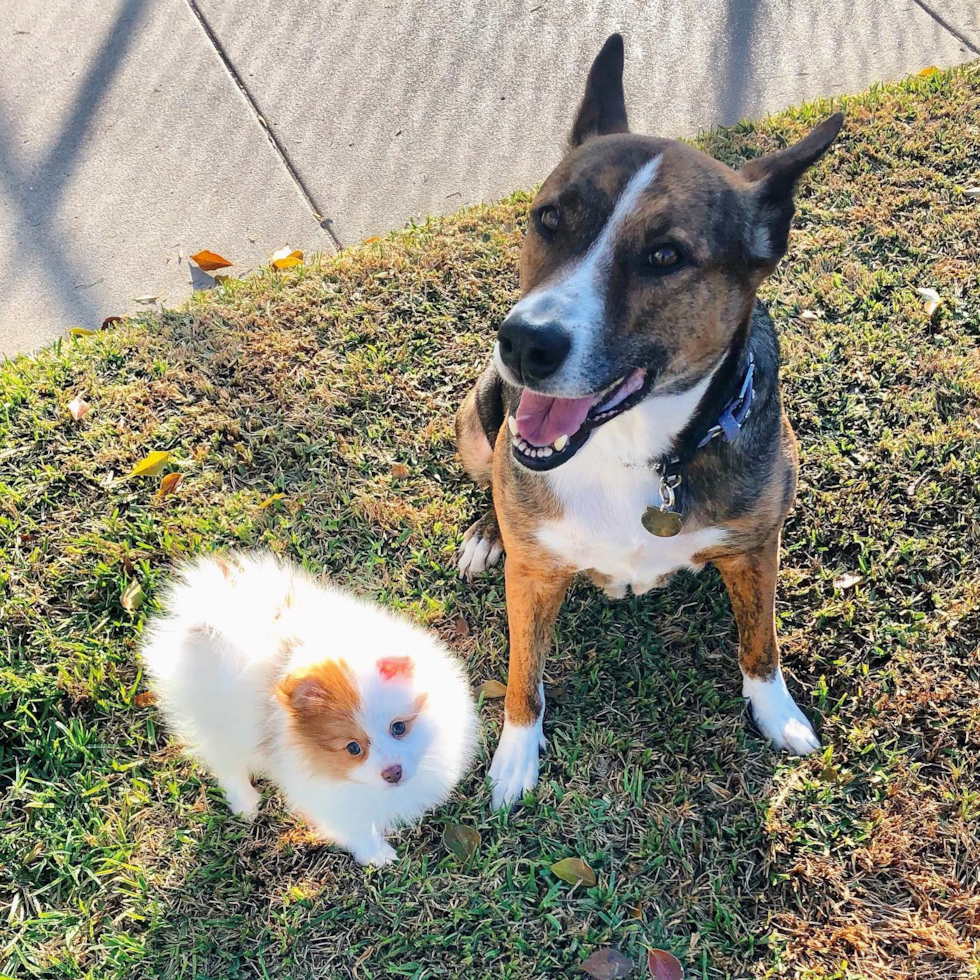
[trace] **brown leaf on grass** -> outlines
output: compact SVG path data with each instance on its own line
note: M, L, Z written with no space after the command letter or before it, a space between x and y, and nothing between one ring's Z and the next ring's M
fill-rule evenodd
M82 399L81 395L77 395L68 405L68 409L71 416L75 422L79 422L91 409L91 405Z
M155 704L157 700L155 693L150 691L144 691L134 697L134 704L139 707L146 707Z
M68 329L69 336L78 338L93 335L98 331L96 331L80 327L75 327Z
M633 971L634 963L617 950L610 948L606 948L595 952L582 963L580 969L597 980L618 980L627 976Z
M130 476L157 476L161 471L169 459L172 454L168 451L154 451L136 463L131 471Z
M195 254L190 256L190 259L195 262L202 271L207 272L211 272L223 268L230 267L232 263L217 253L204 249Z
M443 838L447 849L461 861L467 861L477 852L482 840L482 836L479 831L472 827L455 824L446 825Z
M115 315L104 318L100 329L105 330L114 325L123 322L123 317Z
M648 954L648 972L652 980L683 980L683 969L679 960L670 953L661 949L649 949Z
M929 77L939 73L939 69L935 65L931 65L924 68L917 73L917 77Z
M467 622L462 616L457 616L452 623L455 632L460 638L465 638L469 636L471 631Z
M183 475L177 472L173 472L163 477L156 495L159 498L163 498L175 491L183 479Z
M594 871L586 862L579 858L565 858L552 865L550 869L556 876L573 885L583 883L589 887L595 886L597 881Z
M475 691L477 697L482 696L486 700L503 698L506 694L506 686L499 681L491 679L483 682Z
M865 581L865 576L859 573L849 572L836 577L833 582L835 588L842 591L855 587Z
M217 274L213 276L213 278L216 284L219 284L227 282L235 281L235 277L227 275Z
M124 609L128 612L133 612L141 606L145 598L139 582L134 579L123 591L121 595L121 603Z
M44 853L45 850L43 842L39 841L34 846L22 859L22 863L24 867L29 867L35 863Z
M408 467L401 463L397 463L392 466L390 471L391 475L394 479L402 479L406 478L410 475L410 471Z
M287 246L273 253L270 264L273 268L281 270L299 265L303 262L304 255L301 250L292 250Z
M274 494L262 501L259 505L259 509L265 509L269 507L277 501L285 499L286 495L285 493L280 492Z
M379 236L373 236L365 239L362 244L367 244L375 242L379 240Z
M932 317L939 308L945 302L935 289L927 287L925 288L917 287L916 292L926 300L925 309L928 316Z

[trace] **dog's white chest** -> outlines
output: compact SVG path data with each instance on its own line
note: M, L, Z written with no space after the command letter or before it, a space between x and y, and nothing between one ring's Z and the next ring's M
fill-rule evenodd
M663 584L671 574L681 569L700 570L702 564L694 562L694 555L722 542L727 534L722 528L700 528L668 538L655 537L644 528L640 519L648 506L660 504L658 474L646 464L648 459L664 451L672 439L674 424L682 427L689 412L664 412L666 399L653 399L600 428L572 460L544 475L563 510L560 518L543 523L537 531L537 539L547 550L579 570L593 570L609 578L611 593L622 593L628 585L637 594Z

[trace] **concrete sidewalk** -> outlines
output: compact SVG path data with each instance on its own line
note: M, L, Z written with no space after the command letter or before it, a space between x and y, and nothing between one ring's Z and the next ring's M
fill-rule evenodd
M417 217L492 198L541 180L558 157L589 63L608 33L621 29L627 40L626 91L634 129L666 135L694 135L698 129L765 114L816 96L860 91L874 81L896 79L930 65L948 66L980 56L980 15L974 0L613 0L352 0L298 4L269 0L117 0L82 5L56 0L44 6L0 0L0 244L7 260L0 274L0 354L33 350L78 325L95 329L104 317L134 310L136 297L157 296L173 305L209 279L188 266L186 255L206 247L233 259L237 275L286 243L311 251L351 244Z

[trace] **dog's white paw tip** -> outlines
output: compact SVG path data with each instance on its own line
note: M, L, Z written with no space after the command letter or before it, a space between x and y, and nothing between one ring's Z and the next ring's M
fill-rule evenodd
M758 728L777 748L795 755L807 755L822 748L820 742L810 723L796 704L785 685L780 672L771 681L760 681L746 677L743 686L743 694L749 702L752 716Z
M461 578L469 579L492 568L498 563L503 552L502 543L496 538L485 538L478 532L468 533L458 551L457 567Z
M537 785L539 769L539 754L544 742L540 721L534 725L522 727L505 723L499 744L489 771L492 782L492 805L494 809L511 808L529 791Z

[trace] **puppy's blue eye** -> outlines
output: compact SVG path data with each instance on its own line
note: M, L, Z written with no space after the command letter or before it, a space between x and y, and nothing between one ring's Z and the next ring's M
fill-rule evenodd
M394 738L401 738L407 733L407 724L403 721L396 721L391 726L391 733Z
M347 744L346 749L350 755L356 756L361 755L362 749L358 742L352 741Z

